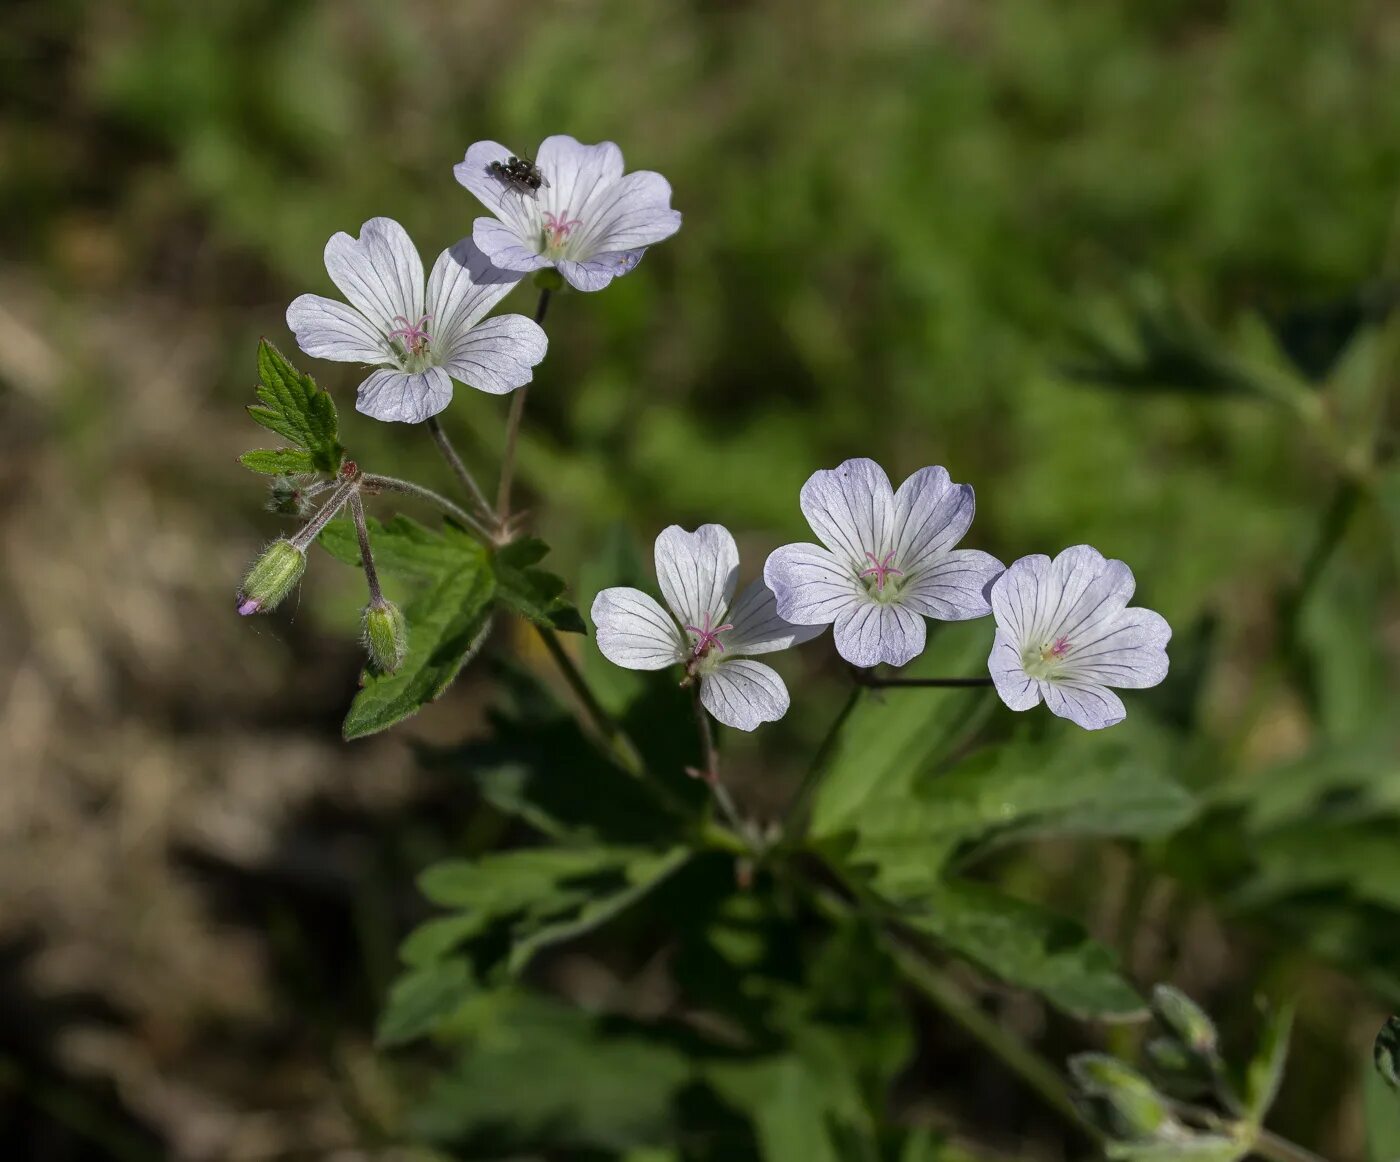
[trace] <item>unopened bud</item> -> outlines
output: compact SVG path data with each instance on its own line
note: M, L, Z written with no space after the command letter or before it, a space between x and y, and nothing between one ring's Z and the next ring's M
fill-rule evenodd
M402 663L407 653L407 626L404 616L396 604L381 598L377 603L373 602L365 608L363 615L362 630L363 643L374 665L382 672L393 673Z
M1168 1104L1147 1079L1121 1061L1103 1054L1085 1053L1070 1059L1070 1069L1078 1084L1088 1109L1104 1130L1115 1139L1131 1141L1156 1138L1171 1131L1176 1124Z
M1169 985L1159 984L1153 991L1152 1008L1157 1019L1190 1050L1204 1058L1211 1058L1217 1052L1218 1034L1214 1024L1208 1015L1193 1001L1182 992Z
M306 567L306 553L283 538L271 544L251 567L238 596L238 613L245 616L273 609L290 593L300 579Z
M312 506L306 490L306 480L286 475L276 476L271 480L266 508L273 513L303 518L310 514Z

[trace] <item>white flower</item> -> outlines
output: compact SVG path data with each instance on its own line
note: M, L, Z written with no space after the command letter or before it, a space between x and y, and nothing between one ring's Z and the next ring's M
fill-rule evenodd
M624 175L621 150L612 142L585 146L569 135L546 137L532 163L493 141L474 142L453 173L495 216L475 219L472 238L496 266L523 274L554 265L578 291L597 291L638 264L647 247L672 235L680 228L681 214L670 208L671 185L660 174L646 170Z
M895 493L881 466L868 459L849 459L835 469L815 472L800 491L801 509L825 547L803 542L778 548L767 560L764 577L776 596L779 615L798 625L833 624L837 651L849 662L864 669L882 662L901 666L921 654L926 642L925 616L947 621L977 618L990 612L983 589L1004 567L986 552L955 549L974 517L974 496L971 486L954 484L943 467L927 467L911 475Z
M287 322L303 352L316 358L380 365L359 387L356 408L363 413L385 421L420 422L444 410L451 401L453 379L490 394L505 394L529 382L548 345L544 331L530 319L512 313L481 321L488 311L518 283L520 275L496 269L468 239L439 255L428 280L425 301L423 267L418 253L403 226L390 218L375 218L364 223L359 240L341 231L325 247L325 264L330 277L353 306L320 295L301 294L287 309Z
M1052 712L1087 729L1100 729L1121 722L1127 713L1120 699L1107 687L1144 688L1160 684L1169 670L1165 648L1172 630L1163 617L1148 609L1126 607L1134 591L1134 575L1123 561L1106 559L1089 545L1066 548L1053 561L1045 555L1025 556L1014 563L991 585L990 598L997 628L988 666L1001 699L1013 710L1027 710L1043 700Z
M655 541L655 569L671 614L645 593L631 588L611 588L598 593L591 610L599 649L613 663L635 670L658 670L674 664L686 664L688 674L699 681L702 704L720 723L746 731L782 717L790 703L785 683L773 669L744 656L773 652L810 639L821 630L791 625L778 616L773 596L761 580L754 581L735 601L739 559L735 540L725 527L709 523L690 533L675 525L664 530Z

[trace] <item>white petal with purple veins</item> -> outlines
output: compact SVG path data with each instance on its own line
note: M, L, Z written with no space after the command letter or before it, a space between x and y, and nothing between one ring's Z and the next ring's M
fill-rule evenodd
M553 261L538 252L538 245L529 246L522 239L522 235L512 227L492 218L481 217L474 220L472 240L489 258L495 266L521 275L555 265Z
M812 639L824 631L825 625L795 625L782 618L778 612L776 598L765 582L759 578L747 586L730 609L725 619L734 627L721 636L727 656L750 655L774 652Z
M737 588L739 556L734 539L727 529L717 524L706 524L691 533L676 525L670 526L658 536L655 546L655 568L663 594L681 624L707 629L720 624Z
M882 663L897 666L904 665L923 652L926 640L926 626L919 615L897 604L863 601L848 607L836 619L834 625L834 640L839 654L852 664L862 668L869 668Z
M452 399L452 385L447 373L438 367L430 367L421 372L411 373L390 369L377 370L361 383L357 396L356 409L362 413L381 420L412 423L421 422L444 410Z
M286 313L287 326L293 331L300 350L313 357L345 362L378 363L391 356L385 334L377 330L361 312L343 303L316 294L303 294L294 299Z
M800 506L810 525L827 548L840 557L863 567L868 554L882 560L893 547L895 518L893 489L883 469L873 461L865 458L853 458L833 469L816 471L802 487L799 499Z
M642 670L658 670L685 660L689 651L680 631L668 613L650 596L634 588L619 587L602 590L594 600L591 611L598 648L610 661L627 668Z
M770 554L765 565L764 579L774 593L779 615L794 624L823 626L831 623L845 610L868 599L851 566L840 561L828 549L809 543L798 543L781 547Z
M1012 710L1023 711L1036 706L1041 700L1040 683L1026 674L1022 665L1020 646L1004 629L997 629L988 662L989 671L997 691L1003 702Z
M1088 730L1102 729L1122 721L1126 716L1126 710L1121 700L1112 691L1101 685L1085 684L1064 680L1043 683L1042 692L1048 708L1057 715L1068 719Z
M652 171L637 171L596 192L582 208L564 207L582 223L569 238L580 257L646 248L678 232L681 224L681 213L670 208L671 187L664 177Z
M561 275L576 289L583 291L594 291L604 289L614 278L629 272L637 266L645 252L645 248L598 255L585 261L560 260L557 265Z
M916 571L910 570L911 580L900 589L899 601L919 614L947 621L965 620L985 616L991 611L985 592L986 586L1004 570L1003 563L981 550L954 550L942 554Z
M1169 663L1165 648L1171 637L1171 627L1160 614L1144 608L1132 607L1124 610L1108 623L1099 625L1092 636L1077 638L1064 661L1065 673L1075 680L1122 688L1145 688L1157 685L1166 677Z
M372 324L386 334L398 325L397 320L415 321L423 314L424 286L423 266L417 251L404 228L394 220L380 217L364 222L359 239L341 231L331 238L325 247L325 264L332 281Z
M769 666L745 659L722 662L701 678L701 702L716 720L735 729L751 731L763 723L778 720L785 714L790 704L788 692L780 676Z
M966 533L973 519L975 507L974 491L970 485L953 483L946 469L934 465L917 471L902 483L895 495L896 531L893 547L898 565L908 573L954 548Z

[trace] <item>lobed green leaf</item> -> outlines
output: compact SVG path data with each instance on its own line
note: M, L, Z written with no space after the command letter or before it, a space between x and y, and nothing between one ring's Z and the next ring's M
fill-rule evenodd
M335 406L328 393L319 388L311 377L299 371L269 342L261 340L258 352L259 385L256 392L262 404L248 406L249 415L259 424L285 438L307 453L315 470L331 474L338 471L344 456L344 450L338 439L338 419Z

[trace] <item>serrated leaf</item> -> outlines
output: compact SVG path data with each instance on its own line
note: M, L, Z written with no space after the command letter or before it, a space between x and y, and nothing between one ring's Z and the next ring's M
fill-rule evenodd
M266 475L294 474L315 471L316 463L310 453L297 449L261 449L247 452L239 456L240 463L254 472Z
M539 539L527 538L502 546L492 558L499 597L502 604L537 624L566 632L586 633L586 627L578 610L563 595L567 585L562 579L548 572L531 567L547 554L549 548Z
M1246 1068L1243 1089L1245 1110L1255 1124L1261 1124L1275 1099L1284 1074L1294 1014L1294 1007L1290 1002L1267 1014L1264 1030L1254 1056Z
M344 451L338 439L338 418L334 404L329 395L318 387L310 376L299 371L269 342L261 340L258 351L259 386L256 393L263 404L248 406L248 412L255 421L306 451L315 470L334 474L340 467Z
M401 976L393 985L377 1026L376 1039L380 1046L400 1045L429 1033L441 1021L457 1009L476 990L470 969L465 959L457 958L433 964Z
M1091 939L1077 923L983 885L959 881L940 885L901 913L901 922L1008 983L1038 992L1059 1009L1073 1016L1114 1020L1136 1019L1146 1011L1143 1001L1119 973L1116 958L1109 949Z
M482 546L453 529L423 542L406 537L403 545L392 537L376 540L376 529L371 527L371 544L378 565L383 542L385 570L423 577L428 582L402 607L408 630L407 656L392 675L366 670L362 678L363 686L350 707L342 730L347 741L381 731L416 713L422 706L438 697L451 683L487 635L495 586ZM337 543L338 530L328 539L338 556L345 546ZM357 544L353 560L359 562Z

